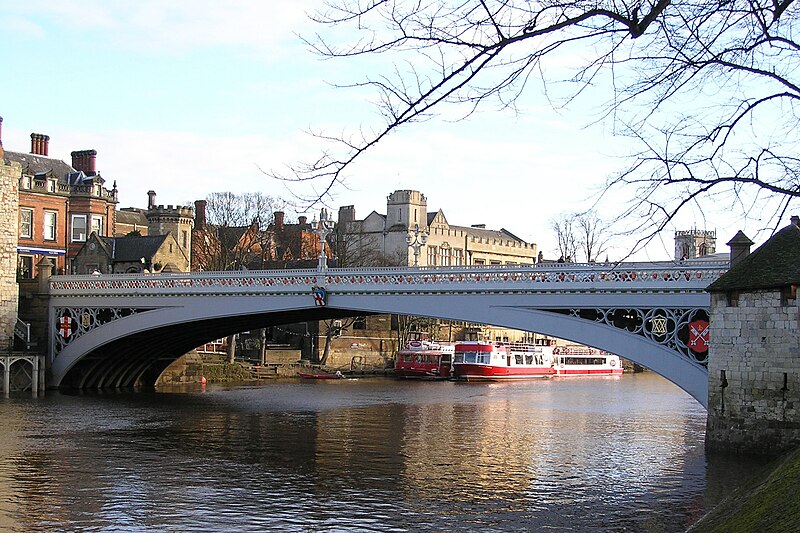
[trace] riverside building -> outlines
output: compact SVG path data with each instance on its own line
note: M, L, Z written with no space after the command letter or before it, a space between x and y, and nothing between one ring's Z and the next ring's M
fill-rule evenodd
M487 229L483 223L466 226L451 225L441 209L429 212L425 195L416 190L396 190L388 196L386 214L380 214L374 211L361 221L356 218L354 205L344 206L339 209L337 225L337 255L341 266L377 266L381 265L410 266L446 266L525 264L536 264L537 252L536 244L526 242L506 229L494 230Z

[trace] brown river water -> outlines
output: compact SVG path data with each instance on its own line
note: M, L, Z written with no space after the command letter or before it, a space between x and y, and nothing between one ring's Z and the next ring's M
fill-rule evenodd
M691 397L657 375L646 373L616 377L559 378L511 383L410 382L384 378L305 381L293 378L254 386L214 386L177 392L68 395L52 392L38 399L20 396L0 400L0 531L630 531L673 532L683 531L763 465L763 460L707 455L704 450L705 412Z

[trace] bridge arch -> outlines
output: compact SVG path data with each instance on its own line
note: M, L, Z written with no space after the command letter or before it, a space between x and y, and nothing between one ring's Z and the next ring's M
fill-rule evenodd
M112 388L144 383L152 384L166 367L184 353L210 340L257 327L369 314L390 314L413 315L486 324L553 336L612 352L654 371L679 386L705 407L707 399L707 372L703 366L641 336L600 323L535 307L527 295L432 294L396 295L392 298L371 298L355 294L336 295L329 306L319 307L305 294L276 298L228 297L205 297L202 305L167 306L135 313L90 331L69 344L54 361L51 369L55 386L82 388Z

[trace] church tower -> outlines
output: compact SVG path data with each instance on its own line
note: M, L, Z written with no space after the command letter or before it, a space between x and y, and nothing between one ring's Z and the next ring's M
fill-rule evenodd
M715 231L693 229L693 230L675 231L675 260L679 260L692 259L716 253L716 236Z

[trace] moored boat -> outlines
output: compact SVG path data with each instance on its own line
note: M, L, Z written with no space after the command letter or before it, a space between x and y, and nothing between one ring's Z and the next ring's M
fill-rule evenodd
M453 359L453 374L455 378L468 381L491 381L521 379L546 378L556 373L553 367L553 346L549 345L543 346L518 343L506 344L481 341L464 341L456 344Z
M395 376L402 378L431 379L445 379L451 377L451 364L455 346L424 340L413 340L408 343L397 353L395 365Z
M341 379L345 377L339 370L335 373L308 373L298 372L298 376L305 379Z
M620 358L616 355L589 347L581 346L567 346L563 347L556 347L553 352L553 367L557 376L613 375L621 375L623 370Z

